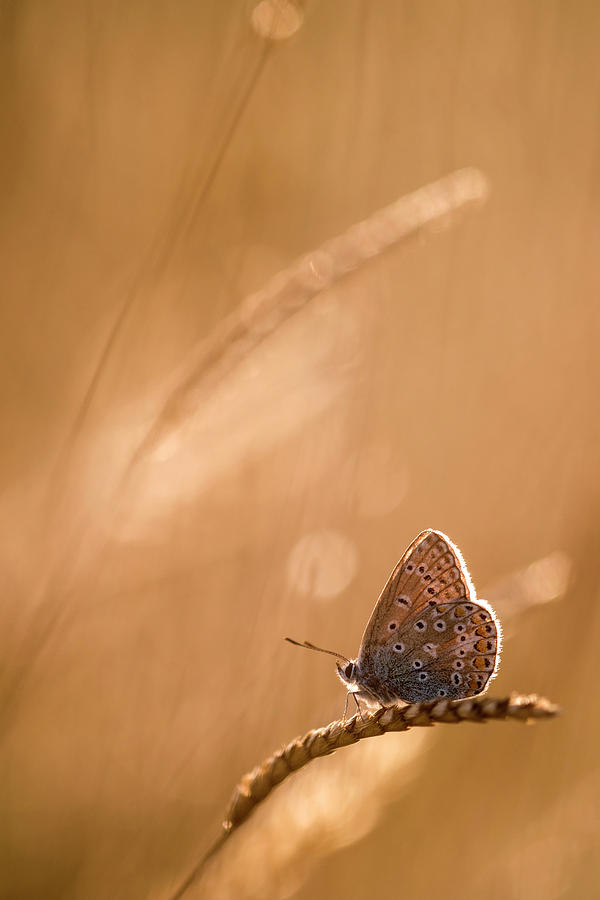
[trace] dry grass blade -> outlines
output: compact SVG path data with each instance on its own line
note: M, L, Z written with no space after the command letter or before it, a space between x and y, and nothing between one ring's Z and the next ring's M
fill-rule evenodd
M382 707L347 720L339 719L324 727L310 731L301 738L296 739L264 761L241 779L232 796L220 836L209 852L185 879L171 899L176 900L182 897L200 874L205 863L219 849L230 834L245 821L257 805L268 796L270 792L288 776L316 758L331 754L362 739L396 731L406 731L415 726L429 726L440 723L455 724L462 722L482 723L488 720L501 720L512 719L523 722L554 717L560 713L559 707L542 696L514 694L507 698L497 699L485 696L460 700L437 700L402 706Z
M156 449L167 437L200 408L203 400L232 370L284 322L297 313L314 297L389 248L427 230L435 230L450 225L460 212L486 200L489 184L481 171L471 168L457 170L402 197L309 252L278 273L262 288L245 299L240 307L223 320L210 337L195 349L169 383L154 422L135 453L131 467Z

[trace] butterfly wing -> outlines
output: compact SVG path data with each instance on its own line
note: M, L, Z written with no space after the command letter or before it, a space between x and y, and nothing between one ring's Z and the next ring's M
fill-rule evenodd
M393 571L380 596L365 630L358 656L358 669L365 686L385 703L400 699L411 702L444 697L455 698L473 696L482 692L497 669L501 636L500 625L491 607L477 598L466 566L458 548L440 531L427 530L421 533L411 544Z

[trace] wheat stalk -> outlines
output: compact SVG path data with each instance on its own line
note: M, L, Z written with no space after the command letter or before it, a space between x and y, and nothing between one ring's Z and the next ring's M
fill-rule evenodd
M246 820L254 809L288 776L314 759L331 754L362 739L396 731L406 731L415 726L426 727L436 724L457 724L463 722L483 723L487 721L512 719L523 722L554 717L560 713L558 706L547 699L536 695L514 695L501 699L484 696L459 700L436 700L401 706L380 707L375 710L356 715L349 719L339 719L322 728L311 730L301 738L297 738L265 760L252 771L243 776L232 795L221 834L211 849L189 874L169 900L179 900L198 877L207 861L218 851L230 834Z

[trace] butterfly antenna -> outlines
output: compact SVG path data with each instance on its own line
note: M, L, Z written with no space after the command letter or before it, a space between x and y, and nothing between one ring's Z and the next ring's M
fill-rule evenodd
M307 641L299 642L286 636L285 640L297 646L316 651L328 654L350 663L350 660L346 656L340 653L319 647Z

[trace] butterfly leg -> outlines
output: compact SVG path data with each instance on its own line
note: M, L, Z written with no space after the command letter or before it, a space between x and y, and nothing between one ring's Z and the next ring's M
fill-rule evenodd
M358 714L363 722L364 723L365 721L360 704L355 692L353 692L352 695L356 705ZM348 694L347 696L347 700L346 704L347 706L348 698Z
M349 700L350 692L348 691L346 695L344 711L342 720L343 724L345 724L347 720L347 716Z

